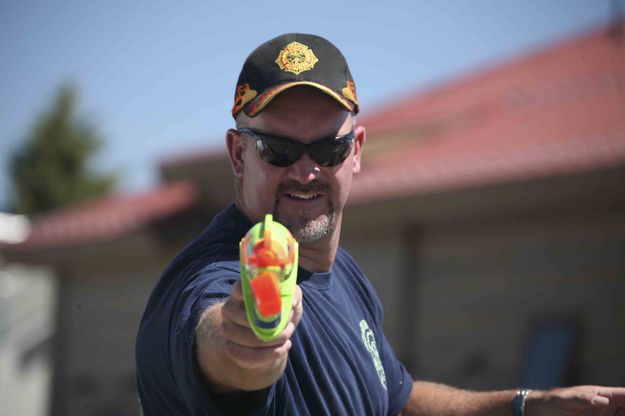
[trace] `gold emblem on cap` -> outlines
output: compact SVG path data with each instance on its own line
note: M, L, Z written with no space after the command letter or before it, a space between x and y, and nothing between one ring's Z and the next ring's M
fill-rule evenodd
M288 44L282 48L275 62L280 68L282 70L286 72L291 72L297 75L298 74L304 71L311 70L318 61L312 50L307 46L295 41Z

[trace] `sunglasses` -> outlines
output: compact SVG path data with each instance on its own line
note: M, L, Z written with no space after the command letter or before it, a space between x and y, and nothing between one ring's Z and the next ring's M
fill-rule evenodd
M290 166L300 159L303 153L307 152L315 163L323 167L333 167L338 165L346 159L349 153L355 134L353 130L348 134L341 136L322 139L309 144L305 144L292 139L264 134L248 128L241 128L236 131L247 135L255 140L257 152L260 158L271 165L279 167L286 167Z

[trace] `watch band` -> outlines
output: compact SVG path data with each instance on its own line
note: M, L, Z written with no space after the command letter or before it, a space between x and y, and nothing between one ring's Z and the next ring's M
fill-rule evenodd
M513 409L513 416L525 416L525 404L526 398L532 390L528 389L519 389L516 394L514 398L512 403Z

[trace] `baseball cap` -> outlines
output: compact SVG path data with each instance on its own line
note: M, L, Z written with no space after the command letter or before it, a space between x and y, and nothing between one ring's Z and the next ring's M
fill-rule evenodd
M260 113L274 97L291 87L304 85L316 88L334 99L350 112L357 113L359 109L354 81L345 59L337 47L327 40L319 36L310 34L291 33L278 36L262 44L251 53L244 63L237 84L232 114L234 118L243 110L248 116L253 117Z

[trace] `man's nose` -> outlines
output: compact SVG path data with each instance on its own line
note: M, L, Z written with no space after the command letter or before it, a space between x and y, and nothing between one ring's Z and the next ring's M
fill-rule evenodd
M294 180L302 184L307 184L319 178L320 172L320 168L318 164L311 158L307 152L304 152L300 158L292 165L289 168L288 174L290 179Z

